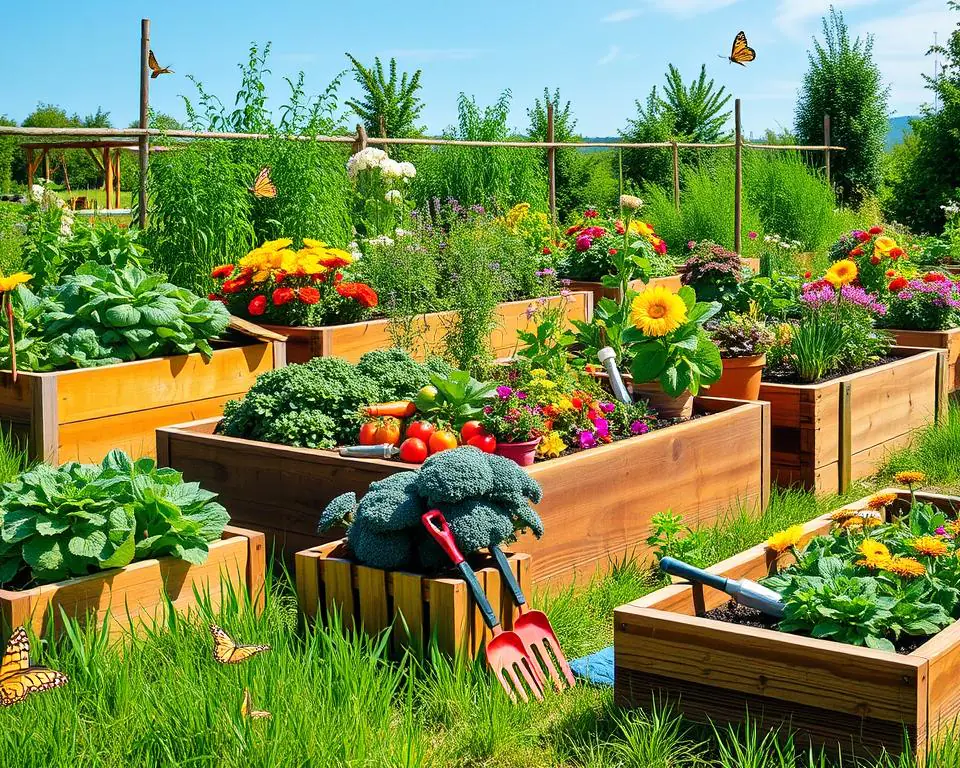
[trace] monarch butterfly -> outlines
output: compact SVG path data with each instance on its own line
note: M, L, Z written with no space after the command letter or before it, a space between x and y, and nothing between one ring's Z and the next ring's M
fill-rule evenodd
M209 626L214 639L213 655L216 661L222 664L237 664L243 662L260 653L271 650L270 645L238 645L223 629L216 625Z
M745 66L747 62L753 62L756 58L756 51L748 45L747 38L744 31L740 31L735 38L730 56L728 57L729 61Z
M269 166L264 166L259 172L252 187L247 189L257 198L275 198L277 195L277 188L271 180L269 174L271 170Z
M175 72L172 69L160 67L152 50L150 50L148 57L148 67L152 70L151 79L155 79L162 74L171 74Z
M268 719L272 717L271 712L255 710L252 707L252 701L249 689L245 688L243 694L240 711L241 716L245 719Z
M0 706L10 706L23 700L29 695L65 685L68 681L67 676L57 671L38 666L30 666L29 660L30 648L29 640L24 627L19 627L10 638L0 664Z

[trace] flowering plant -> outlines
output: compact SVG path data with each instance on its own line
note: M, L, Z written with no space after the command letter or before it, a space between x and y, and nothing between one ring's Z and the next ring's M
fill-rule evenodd
M706 327L713 341L719 347L722 358L752 357L765 354L775 341L775 336L763 320L750 314L739 314L731 313L721 318L707 323Z
M406 204L404 190L409 181L416 176L416 167L411 163L392 160L383 150L369 147L351 156L347 164L347 172L354 184L356 200L355 207L355 217L358 233L369 238L391 234L401 225Z
M882 325L889 328L930 331L947 329L960 325L960 285L939 272L929 272L918 278L909 280L891 270L888 274L889 312L881 320Z
M496 438L498 443L524 443L542 438L546 431L545 421L541 406L531 401L523 390L503 384L496 387L496 395L488 405L484 406L480 420L486 430Z
M699 243L688 243L690 252L684 266L682 278L683 284L694 288L697 296L701 301L718 301L727 310L736 309L740 303L740 286L751 274L749 268L745 267L739 255L715 243L703 241Z
M857 230L842 236L831 248L829 254L831 261L838 262L849 260L856 264L860 284L868 291L880 293L887 283L886 274L887 270L901 266L908 259L904 249L899 246L895 239L884 233L883 227L875 226L866 231Z
M541 211L531 211L530 203L522 202L512 207L503 218L498 220L511 234L521 237L531 249L545 256L549 256L564 244L554 243L552 239L552 229L548 215Z
M215 281L219 281L218 290L208 298L221 301L235 314L289 326L314 326L334 322L355 322L379 304L376 292L366 284L346 280L341 270L352 263L353 257L347 252L305 237L303 249L293 251L291 239L280 239L267 242L250 252L236 263L216 266L211 273Z

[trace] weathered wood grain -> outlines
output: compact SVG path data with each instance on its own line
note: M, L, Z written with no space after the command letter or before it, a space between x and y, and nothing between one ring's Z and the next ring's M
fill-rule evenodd
M960 328L954 328L943 331L932 331L894 330L889 331L894 335L897 345L906 347L942 349L947 351L948 377L948 388L950 392L960 389Z

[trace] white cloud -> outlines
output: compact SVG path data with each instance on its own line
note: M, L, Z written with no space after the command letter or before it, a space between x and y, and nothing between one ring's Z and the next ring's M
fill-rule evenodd
M626 21L635 18L644 12L640 9L623 9L612 12L603 18L602 21L606 23L614 23Z
M677 16L686 17L710 12L741 2L741 0L645 0L647 8ZM612 23L628 21L644 14L644 8L633 7L616 10L602 18L603 22Z
M385 51L380 55L385 58L395 58L401 61L405 60L426 62L441 61L457 61L478 59L483 52L481 49L463 48L448 48L444 49L422 48L420 49L396 49Z
M781 0L775 18L775 23L783 32L792 37L805 37L809 32L808 23L814 19L818 19L828 13L831 5L839 11L852 7L876 4L880 0Z
M618 58L621 50L620 46L611 44L606 54L598 60L597 64L601 66L608 65Z

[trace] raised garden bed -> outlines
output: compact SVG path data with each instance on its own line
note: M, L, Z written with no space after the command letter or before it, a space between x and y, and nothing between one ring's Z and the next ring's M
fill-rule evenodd
M761 383L760 398L772 405L772 461L774 481L784 486L797 485L814 491L832 493L845 491L853 480L872 475L890 452L906 444L916 430L945 417L947 412L947 351L894 347L890 354L898 359L893 362L816 384Z
M344 630L362 629L373 636L390 627L392 649L399 655L405 648L428 649L435 634L438 650L448 656L464 655L471 659L480 652L492 635L470 595L466 582L455 574L431 577L410 573L385 571L356 564L351 560L342 539L297 552L295 561L298 601L302 612L310 619L326 620L334 613L340 617ZM479 581L505 629L510 629L519 613L507 589L501 589L501 575L486 557L470 559ZM530 584L530 556L508 552L507 557L522 589L526 591Z
M180 614L198 607L200 600L207 601L214 610L234 596L248 594L257 608L262 608L266 550L263 533L227 526L221 540L210 544L207 561L199 566L171 557L138 561L124 567L20 591L0 589L0 624L6 632L20 625L29 626L41 637L51 626L58 635L62 628L61 609L69 618L100 623L109 619L111 638L141 624L151 625L154 620L162 622L169 605Z
M247 392L259 374L285 364L284 342L247 339L216 345L213 357L206 360L200 353L135 361L100 367L41 373L19 371L16 383L8 371L0 371L0 425L25 439L31 457L55 465L69 461L98 462L112 449L121 449L134 458L155 456L155 429L162 426L221 414L224 403Z
M619 288L604 286L601 282L583 281L571 281L570 290L578 292L585 291L592 293L593 303L595 304L604 298L608 298L619 301L620 297L620 292ZM682 288L681 276L677 274L668 276L651 278L648 283L641 280L634 280L629 283L629 289L636 292L642 292L646 286L663 286L675 292Z
M610 567L612 561L647 554L646 540L652 515L670 509L691 526L712 523L738 505L757 514L766 506L769 489L769 408L768 404L698 397L694 420L623 441L537 463L525 469L543 486L544 499L537 507L547 532L541 541L523 536L514 550L533 555L533 580L565 583ZM289 556L342 536L341 530L324 539L314 532L320 513L332 498L349 491L364 493L371 482L412 467L396 461L345 458L332 451L303 449L212 434L217 418L157 430L158 461L183 472L186 480L200 481L203 487L216 492L237 523L266 532L269 543ZM737 439L737 450L729 450L731 435Z
M939 349L946 350L948 370L947 377L948 392L953 392L960 389L960 338L960 328L953 328L939 331L890 330L889 332L894 336L898 345L908 347Z
M389 332L390 320L378 319L349 324L315 327L263 326L287 337L287 360L291 363L302 363L316 357L338 356L355 363L366 352L395 346ZM528 309L537 299L500 303L497 314L497 326L489 336L489 346L495 357L510 356L517 348L517 331L527 329L533 321L527 315ZM447 328L454 317L454 312L428 313L419 318L421 350L439 349ZM589 321L593 310L593 295L578 289L565 299L558 296L549 298L553 305L563 304L568 320Z
M897 756L906 743L921 756L935 737L951 728L960 709L960 689L955 684L960 665L960 621L953 624L907 655L705 619L703 614L727 603L725 593L679 582L615 610L615 702L624 707L648 707L653 697L666 696L690 719L723 724L762 720L764 728L782 727L797 732L801 749L809 743L862 756L875 756L882 748ZM777 559L763 544L708 569L714 573L733 578L761 579L775 572ZM829 532L832 525L829 514L805 525L804 540ZM919 493L918 498L956 514L960 499ZM909 501L908 493L898 493L901 505ZM867 498L849 507L866 508Z

